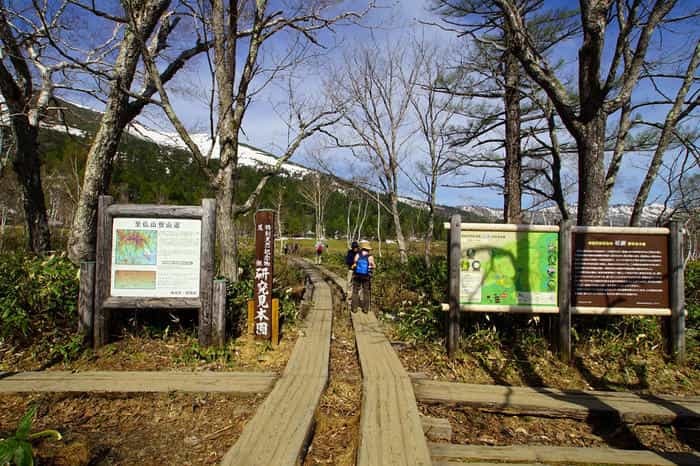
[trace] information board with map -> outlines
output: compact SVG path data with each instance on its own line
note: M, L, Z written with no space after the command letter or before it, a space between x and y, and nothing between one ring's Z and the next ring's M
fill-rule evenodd
M201 220L189 219L145 218L113 218L111 285L111 296L148 297L172 297L195 298L199 296L200 282L200 268Z
M526 305L557 306L558 272L558 232L526 231L483 231L463 230L461 234L460 293L460 304L501 305Z

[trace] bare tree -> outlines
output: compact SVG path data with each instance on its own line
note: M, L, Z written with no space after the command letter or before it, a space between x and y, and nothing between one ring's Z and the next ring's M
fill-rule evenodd
M300 194L306 204L314 210L315 226L315 235L317 242L325 237L325 211L331 193L329 180L317 173L306 176L300 189Z
M578 223L588 225L601 224L607 211L605 159L606 126L609 115L621 111L629 104L633 92L639 81L655 31L664 22L681 22L695 15L680 12L678 17L670 17L677 1L667 0L625 2L621 0L580 0L580 22L583 33L583 39L578 56L578 95L574 98L559 78L545 56L537 50L532 33L526 26L522 12L515 0L492 0L500 9L506 22L513 32L512 41L513 50L528 75L542 87L552 101L562 121L577 143L579 188L578 199ZM606 37L616 40L607 74L601 78ZM615 27L607 28L612 23Z
M149 76L157 86L160 105L216 191L217 203L217 235L222 257L220 265L221 274L231 280L237 280L237 244L234 228L234 219L250 211L271 177L275 176L306 139L324 128L338 122L340 108L330 108L312 99L292 99L288 104L289 114L293 116L293 134L275 165L266 172L253 191L241 205L235 202L239 189L238 149L243 121L251 100L282 72L287 71L303 58L308 44L319 44L317 33L345 20L355 20L363 16L364 12L346 12L332 16L324 16L331 6L324 1L300 2L284 10L269 12L267 0L247 1L213 0L207 8L202 7L199 17L201 34L212 38L214 56L210 58L212 79L215 84L211 110L216 116L211 133L214 137L208 153L204 153L193 141L170 102L168 94L158 77L157 64L142 42L142 51ZM298 33L293 46L282 61L277 63L264 63L261 56L263 45L283 32ZM219 162L216 169L211 169L210 162L215 140L219 148ZM243 56L242 66L238 61Z
M360 49L351 56L347 56L342 71L337 71L329 90L337 98L347 102L348 108L340 124L341 135L330 135L338 146L349 148L357 159L367 163L371 171L367 180L376 179L379 191L384 193L388 200L388 210L393 219L401 262L407 262L407 251L399 209L399 187L400 167L408 142L416 131L414 122L410 121L411 99L417 86L422 56L407 45L391 47L377 45Z

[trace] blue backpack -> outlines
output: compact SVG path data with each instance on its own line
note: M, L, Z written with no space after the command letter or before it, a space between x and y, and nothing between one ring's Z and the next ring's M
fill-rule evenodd
M360 254L356 264L355 270L355 274L362 276L367 276L370 274L369 267L369 255L364 256Z

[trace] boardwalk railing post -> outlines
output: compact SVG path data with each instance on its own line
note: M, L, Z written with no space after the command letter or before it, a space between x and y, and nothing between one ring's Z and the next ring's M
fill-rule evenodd
M226 280L215 280L213 286L212 309L212 344L219 346L224 346L226 341Z
M449 357L453 357L459 344L459 339L461 331L460 326L460 274L461 252L461 215L457 214L451 217L448 246L449 280L448 290L449 300L448 331L447 338L447 350Z
M78 308L79 319L78 326L78 332L84 336L85 344L92 345L93 333L94 311L95 285L95 273L96 269L94 261L83 261L80 266L80 282Z
M684 364L686 359L685 336L685 297L683 239L682 225L676 221L672 221L669 226L670 228L669 261L670 275L669 279L671 312L670 323L670 342L669 346L672 356L677 364Z
M572 356L571 339L571 297L572 275L571 265L572 239L572 222L569 220L565 220L560 223L559 240L558 300L559 314L559 340L558 348L561 360L566 363L570 362Z
M199 329L198 336L199 344L205 346L211 344L212 336L212 304L214 256L214 247L216 235L216 199L202 199L201 240L200 273L200 298L201 306L199 312Z

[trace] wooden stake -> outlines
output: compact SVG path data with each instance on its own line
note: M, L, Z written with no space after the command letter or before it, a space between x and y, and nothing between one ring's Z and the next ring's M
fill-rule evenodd
M452 216L450 224L450 229L448 245L449 249L448 253L449 269L449 311L448 322L447 351L450 358L454 356L459 344L459 339L461 331L460 326L460 275L461 253L461 216L457 214Z
M226 339L226 280L215 280L213 287L212 312L212 344L216 345L221 347L225 345Z
M212 322L213 304L212 299L214 271L214 249L216 234L216 199L202 199L201 205L202 211L201 225L200 278L200 300L198 340L200 345L207 346L212 343Z
M247 327L249 335L254 335L254 324L255 304L255 300L248 300L247 313Z
M572 257L572 221L567 220L560 223L559 237L558 278L558 296L559 318L559 343L558 347L560 358L563 362L569 363L572 357L571 338L571 297L572 275L571 263Z
M94 294L93 344L96 349L108 343L111 311L102 305L110 294L111 274L112 223L112 216L107 212L114 199L110 196L99 196L98 201L96 254L96 282Z
M670 324L670 344L671 354L677 364L684 364L686 360L685 333L685 297L683 239L681 224L676 221L670 222L669 255L669 260L670 274L669 279L671 311Z
M78 327L79 333L83 334L87 344L92 345L94 320L95 272L96 269L94 261L81 262L80 269L80 283L78 307L79 318Z
M272 319L271 340L273 348L279 346L279 299L272 299Z

